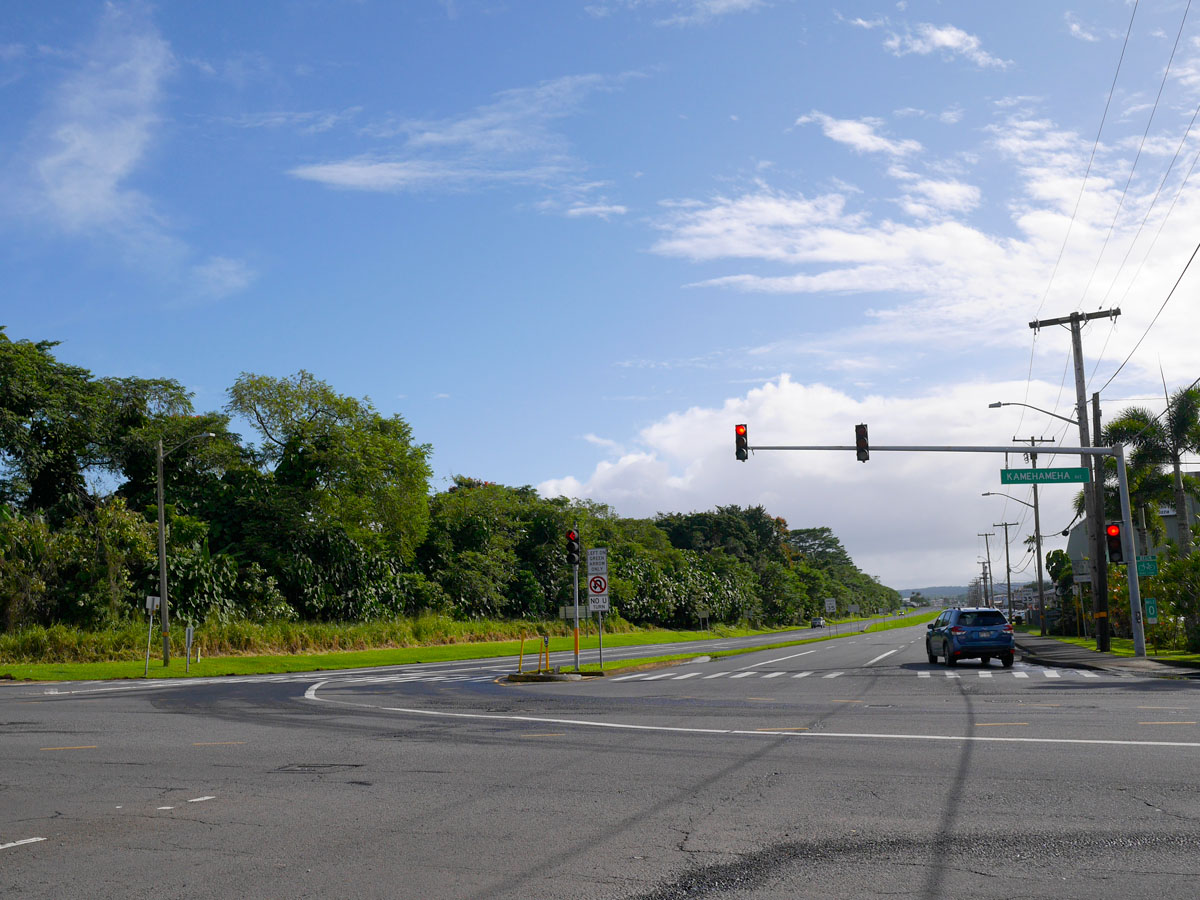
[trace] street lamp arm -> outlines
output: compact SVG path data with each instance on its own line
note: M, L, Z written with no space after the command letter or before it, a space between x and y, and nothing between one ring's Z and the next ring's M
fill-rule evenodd
M216 437L216 434L211 432L202 432L186 439L168 450L161 452L164 458L179 449L193 441L203 438L207 438Z
M999 408L1005 406L1019 406L1026 407L1077 426L1078 422L1065 416L1036 407L1029 404L1017 402L998 402L989 403L989 408Z
M1031 508L1035 506L1031 503L1024 501L1002 492L983 492L980 496L1002 496Z

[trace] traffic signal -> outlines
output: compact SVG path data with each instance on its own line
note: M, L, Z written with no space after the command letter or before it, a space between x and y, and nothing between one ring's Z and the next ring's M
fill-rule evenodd
M748 432L746 424L737 424L735 427L735 454L738 461L746 461L749 455Z
M1106 527L1105 533L1109 562L1116 564L1125 564L1122 535L1122 526L1118 523L1109 523Z
M855 428L856 456L859 461L866 462L869 458L869 446L867 424L857 424Z
M581 549L577 532L573 529L566 531L566 557L568 565L579 565L581 558Z

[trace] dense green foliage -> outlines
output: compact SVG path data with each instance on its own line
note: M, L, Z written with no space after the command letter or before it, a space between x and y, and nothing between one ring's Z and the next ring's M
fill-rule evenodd
M195 412L187 390L171 379L102 379L56 360L51 342L11 341L0 327L0 628L8 632L41 628L119 629L140 619L145 595L157 594L157 461L162 447L171 610L178 622L205 623L368 622L434 614L457 621L554 619L573 596L572 571L564 562L563 534L576 526L586 546L608 548L613 622L688 627L700 621L786 624L823 610L825 597L835 598L842 613L853 602L865 613L897 608L899 596L858 570L829 528L792 530L761 507L661 514L652 519L624 519L602 504L541 497L532 487L508 487L459 476L448 490L430 495L429 445L415 443L409 426L400 416L382 416L368 400L346 397L304 370L286 379L244 373L234 382L224 411ZM229 429L234 416L249 423L259 441L251 445Z

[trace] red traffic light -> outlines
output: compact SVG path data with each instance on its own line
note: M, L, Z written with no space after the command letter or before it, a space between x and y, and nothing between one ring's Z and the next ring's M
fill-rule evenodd
M738 461L745 461L749 458L748 429L747 425L743 423L735 424L735 456Z
M743 436L747 434L747 426L743 424L739 424L735 426L735 434L739 436Z
M571 529L566 532L566 539L573 542L578 540L578 536L576 530Z
M1108 536L1119 536L1121 532L1120 526L1116 524L1109 524L1106 529Z

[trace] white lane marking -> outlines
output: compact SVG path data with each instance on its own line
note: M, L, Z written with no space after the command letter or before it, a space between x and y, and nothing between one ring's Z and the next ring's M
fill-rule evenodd
M701 673L698 672L693 672L685 674L676 676L673 680L683 680L691 678L696 677Z
M804 671L794 675L793 678L804 678L810 676L812 673L812 671Z
M864 664L868 666L895 653L899 651L900 647L882 654Z
M986 671L979 671L978 674L980 678L992 678L994 673Z
M742 668L747 669L754 668L758 666L784 661L796 658L801 656L810 654L817 651L815 649L811 649L805 651L787 656L758 662Z
M731 676L731 680L736 679L743 678L757 674L759 674L753 671L743 671L745 672L740 672Z
M835 678L839 676L844 673L839 671L840 672L833 672L825 675L822 677L826 679Z
M620 681L637 679L646 677L647 673L636 673L629 675L617 677L611 680L615 681Z
M763 676L765 680L766 679L773 678L781 676L785 674L783 671L777 671L775 672L768 673Z
M208 801L214 799L216 799L215 795L206 795L198 798L190 799L186 802L191 803L196 803Z
M39 842L47 840L43 837L33 837L3 844L0 844L0 850L3 850L23 845Z
M1013 675L1016 678L1027 678L1029 677L1027 672L1014 672Z
M651 681L671 677L675 674L667 671L667 673L663 673L651 675L643 679L645 681Z
M704 680L707 680L716 678L721 677L727 674L727 672L718 672L713 674L704 676Z
M918 677L923 678L931 678L931 673L926 671L922 671L917 673Z
M160 811L165 810L171 810L175 808L174 806L161 806L156 809Z
M1079 674L1086 678L1097 678L1100 676L1094 672L1089 672L1083 671L1079 673Z
M951 672L945 672L944 674L946 678L950 679L961 678L961 676L959 673Z
M373 706L369 704L321 698L315 692L330 682L322 681L309 686L304 697L318 702L419 716L469 720L512 721L554 725L569 725L620 730L673 733L710 734L754 737L769 736L786 736L798 738L833 738L889 740L957 741L983 743L1015 743L1118 746L1200 748L1200 742L1097 739L1047 738L897 733L893 734L873 733L805 732L687 727L654 725L513 715L453 712L438 710Z
M1059 678L1061 674L1057 671L1048 669L1043 672L1044 676L1048 678Z

